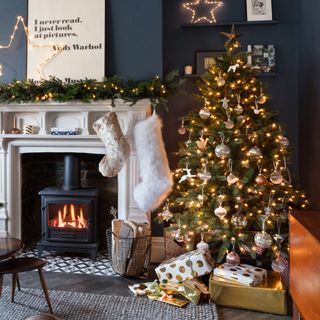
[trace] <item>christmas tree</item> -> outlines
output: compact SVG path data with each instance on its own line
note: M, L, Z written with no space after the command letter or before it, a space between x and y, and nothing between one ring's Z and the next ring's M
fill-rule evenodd
M204 104L200 111L194 111L184 117L187 140L181 144L178 154L180 159L175 175L175 188L159 217L163 220L170 220L172 228L176 229L175 240L188 243L195 233L203 234L212 245L220 263L227 254L227 260L237 262L241 254L256 257L262 255L275 257L281 248L287 251L288 212L293 209L305 207L307 201L303 192L293 187L288 166L291 152L289 142L282 128L275 120L275 113L268 111L268 98L264 86L256 76L256 72L247 63L247 53L240 51L239 34L235 34L234 25L230 33L222 33L227 39L225 43L225 53L215 59L215 64L207 70L198 83L199 97Z

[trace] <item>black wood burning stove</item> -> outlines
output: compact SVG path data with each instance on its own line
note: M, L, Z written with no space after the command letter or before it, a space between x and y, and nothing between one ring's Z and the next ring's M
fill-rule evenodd
M43 250L61 252L72 252L89 253L92 260L96 259L98 245L97 238L97 227L98 205L99 189L89 188L81 188L80 183L80 169L79 158L75 155L65 155L64 160L64 183L63 188L47 188L40 191L41 199L42 225L42 238L38 243L38 256L41 257Z

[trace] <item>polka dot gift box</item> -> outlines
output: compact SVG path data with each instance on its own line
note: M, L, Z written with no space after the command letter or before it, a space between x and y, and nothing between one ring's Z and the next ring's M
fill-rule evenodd
M210 253L201 251L195 250L182 255L176 258L173 258L164 262L158 266L155 270L160 281L165 283L168 282L175 283L194 278L207 274L211 273L213 266L213 261L211 258Z

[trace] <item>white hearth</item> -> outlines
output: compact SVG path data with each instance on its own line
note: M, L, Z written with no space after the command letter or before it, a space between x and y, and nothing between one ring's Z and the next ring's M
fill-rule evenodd
M104 101L91 103L47 103L25 104L0 104L0 202L4 202L4 207L0 209L0 236L8 235L21 238L21 154L28 153L76 153L105 154L105 147L96 135L92 127L93 122L110 110L111 101ZM141 100L132 107L120 100L116 100L114 110L117 114L123 132L131 146L131 155L118 175L118 215L120 219L130 219L136 221L147 221L146 214L138 209L133 199L133 188L139 181L139 175L133 143L133 127L139 121L144 119L150 115L150 100ZM20 130L25 125L32 125L38 128L38 135L10 134L14 121L15 117ZM72 136L66 135L57 136L49 134L52 127L81 128L81 134Z

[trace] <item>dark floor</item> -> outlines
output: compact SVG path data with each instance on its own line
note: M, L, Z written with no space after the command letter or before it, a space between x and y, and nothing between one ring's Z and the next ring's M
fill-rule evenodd
M131 284L144 281L141 279L132 280L119 277L87 275L82 275L58 272L45 272L45 277L49 290L58 290L79 292L99 294L109 295L132 296L134 295L128 290L128 284ZM254 312L235 309L218 307L219 315L220 315L219 320L287 320L292 319L289 317L281 316L263 313ZM28 272L20 275L21 288L39 288L40 286L37 272ZM4 285L10 285L10 276L5 276Z

